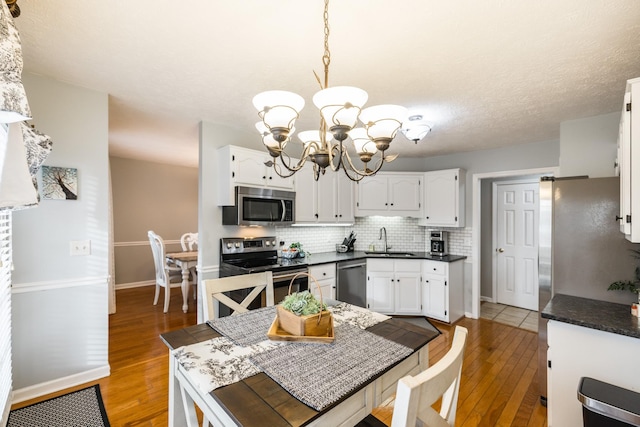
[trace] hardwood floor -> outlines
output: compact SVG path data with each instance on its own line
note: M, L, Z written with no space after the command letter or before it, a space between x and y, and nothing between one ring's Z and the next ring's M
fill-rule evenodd
M94 382L18 404L12 408L17 408L94 384L99 382L111 426L167 426L168 372L168 350L159 338L159 334L195 324L196 318L193 300L188 314L182 314L180 289L173 289L169 313L162 313L162 297L157 307L152 305L154 287L117 290L117 313L110 316L109 360L111 368L111 376ZM469 329L469 338L464 360L456 426L546 426L546 409L539 404L537 373L537 337L535 333L483 319L462 319L459 324ZM436 363L449 349L453 329L450 325L432 322L444 333L429 344L430 363ZM376 409L374 414L390 425L393 401L386 406Z

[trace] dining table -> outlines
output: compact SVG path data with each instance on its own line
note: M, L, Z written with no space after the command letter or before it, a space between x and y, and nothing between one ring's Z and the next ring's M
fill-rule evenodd
M166 260L168 264L173 264L181 268L182 276L182 282L181 287L183 299L183 304L182 309L184 313L188 313L188 299L190 280L189 282L190 270L195 267L196 267L198 259L198 251L182 251L184 252L168 253L166 255Z
M428 367L428 343L440 334L437 328L427 329L412 323L337 301L327 302L335 323L334 342L274 341L267 336L267 330L273 331L273 323L277 322L276 307L266 307L165 333L160 336L169 349L169 382L168 423L169 427L198 426L196 405L211 424L217 426L264 426L279 427L308 426L353 426L370 414L372 410L394 394L398 380L407 375L415 375Z

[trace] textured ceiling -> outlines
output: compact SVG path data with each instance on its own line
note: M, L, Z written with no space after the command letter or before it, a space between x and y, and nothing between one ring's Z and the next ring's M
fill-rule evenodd
M384 103L400 104L422 114L435 125L432 132L418 145L399 135L388 151L405 156L429 156L558 139L560 121L619 111L626 80L640 76L640 0L479 0L334 0L330 5L331 86L354 85L369 92L369 105ZM195 0L184 2L161 0L112 1L18 0L22 13L15 21L22 39L25 70L110 94L109 142L111 154L177 164L198 165L198 121L205 120L253 132L257 115L250 102L256 93L270 89L290 90L301 94L308 102L296 127L299 131L317 127L319 115L310 99L319 88L312 71L323 72L322 0ZM255 149L262 145L255 132Z

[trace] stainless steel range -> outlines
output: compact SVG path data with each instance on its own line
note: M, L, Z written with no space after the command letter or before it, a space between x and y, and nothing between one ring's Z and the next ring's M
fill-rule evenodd
M275 302L279 303L288 293L292 278L297 274L303 272L308 272L308 266L305 259L283 259L278 257L276 242L276 237L270 236L269 237L247 238L221 238L220 243L220 277L226 277L268 271L272 271L273 277ZM307 276L297 277L291 287L291 292L297 292L309 289ZM228 295L239 303L247 295L249 291L241 291ZM257 302L249 307L253 309L265 305L264 294L261 303ZM229 314L221 311L221 315Z

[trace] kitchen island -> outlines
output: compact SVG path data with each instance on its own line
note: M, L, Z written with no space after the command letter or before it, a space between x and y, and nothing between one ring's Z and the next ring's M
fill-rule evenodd
M582 426L582 406L576 395L581 377L589 377L627 389L638 392L640 388L640 372L635 365L636 359L640 358L640 332L638 317L631 314L630 305L607 302L560 294L556 294L541 313L542 318L548 319L548 351L547 355L548 401L548 414L549 426Z

